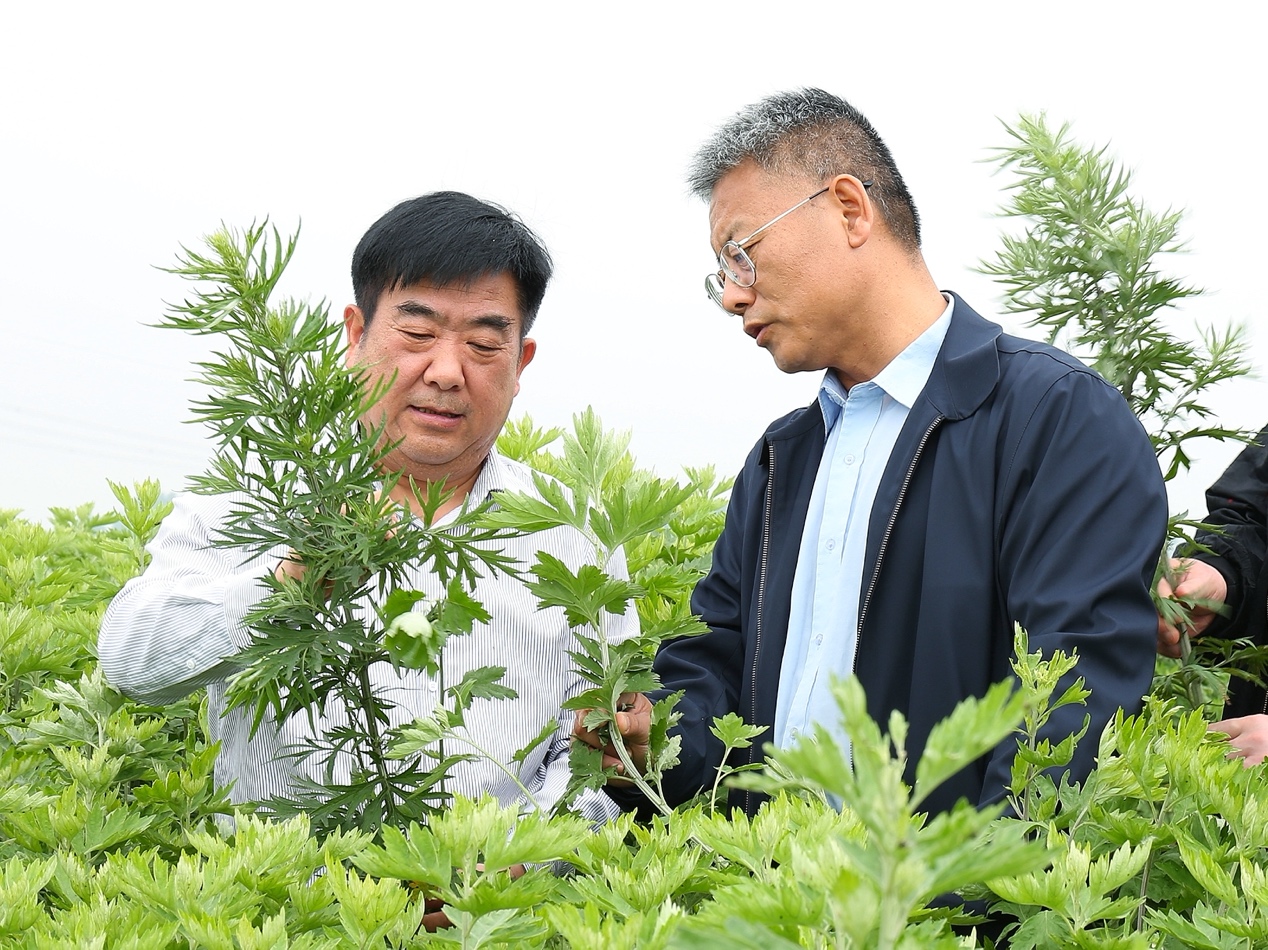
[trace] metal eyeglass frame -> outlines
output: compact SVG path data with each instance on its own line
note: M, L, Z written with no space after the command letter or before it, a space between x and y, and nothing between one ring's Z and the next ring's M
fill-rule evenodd
M727 312L723 302L724 280L728 278L742 289L755 285L757 277L755 264L745 251L745 247L761 234L782 219L828 191L831 186L825 186L780 214L740 241L727 241L718 253L719 270L707 276L705 281L706 291L717 306ZM752 277L742 277L731 264L737 261ZM873 184L872 180L861 182L865 190Z

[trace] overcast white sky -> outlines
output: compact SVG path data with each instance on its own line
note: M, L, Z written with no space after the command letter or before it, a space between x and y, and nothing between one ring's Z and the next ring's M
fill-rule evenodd
M697 145L738 107L779 89L815 84L843 96L866 112L892 149L925 221L925 254L940 286L958 291L985 314L997 313L995 286L970 268L998 249L1002 179L981 159L1007 139L999 122L1042 109L1088 143L1105 144L1135 171L1135 192L1156 209L1183 208L1190 251L1170 268L1209 290L1177 316L1177 327L1247 322L1258 368L1268 359L1268 329L1251 296L1264 256L1262 29L1253 4L1065 3L642 3L232 3L13 3L0 11L0 282L6 351L0 382L0 505L42 519L48 507L112 503L106 483L156 476L170 489L204 467L211 447L187 420L192 368L205 343L148 327L186 287L155 268L222 222L240 226L267 215L285 230L303 220L303 236L283 292L331 302L337 314L351 298L348 261L363 230L398 200L438 188L461 189L513 208L546 239L558 268L534 333L540 346L513 412L558 425L590 403L609 426L632 429L635 454L662 473L712 462L731 475L769 420L811 399L818 378L783 376L701 290L711 264L705 206L686 195L682 171ZM1212 399L1225 423L1258 428L1268 420L1268 384L1262 379L1228 385ZM1236 449L1213 443L1190 479L1173 486L1173 505L1192 508Z

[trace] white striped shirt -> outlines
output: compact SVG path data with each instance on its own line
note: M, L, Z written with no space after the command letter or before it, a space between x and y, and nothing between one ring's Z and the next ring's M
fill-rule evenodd
M239 707L225 714L226 679L240 668L233 658L254 636L242 619L269 590L262 580L287 552L274 548L244 561L243 550L213 545L234 504L233 496L177 495L174 508L149 547L153 560L145 572L127 583L108 607L98 638L99 661L108 681L123 693L146 703L172 702L206 685L210 739L222 743L214 771L218 786L232 783L231 800L240 803L293 795L296 776L322 784L326 774L320 755L297 759L286 751L312 737L313 729L304 713L277 724L270 715L250 736L252 709ZM556 803L569 778L568 750L574 715L561 705L586 687L568 654L576 640L561 608L538 609L536 598L521 582L499 573L480 578L473 593L493 618L488 624L477 623L470 635L449 638L441 655L445 686L456 684L469 669L492 665L507 667L502 682L518 691L515 700L475 700L464 715L470 739L503 764L538 735L547 720L557 719L558 731L519 767L519 777L543 809ZM423 671L395 670L386 662L370 668L372 687L396 707L389 713L393 727L430 714L440 696L441 684ZM555 528L502 542L505 551L528 568L539 550L552 554L574 570L596 560L593 545L575 528ZM445 790L475 798L486 791L506 805L522 803L522 793L497 765L482 757L453 766ZM535 492L528 467L491 453L469 496L481 501L497 490ZM610 820L619 809L603 792L584 792L571 807L595 822ZM632 605L624 616L608 616L608 635L614 642L637 634L637 618ZM435 599L444 593L436 577L417 566L407 573L407 585ZM316 723L319 733L346 719L333 699ZM348 781L351 759L344 753L335 758L334 781ZM619 551L608 572L625 577L625 559ZM449 741L445 752L472 751Z

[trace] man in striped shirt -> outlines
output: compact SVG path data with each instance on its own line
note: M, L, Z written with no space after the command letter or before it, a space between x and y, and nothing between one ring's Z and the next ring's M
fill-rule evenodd
M434 523L445 524L465 502L480 503L496 491L534 491L528 469L497 454L494 445L536 346L529 332L552 272L549 254L534 233L505 210L460 193L439 192L401 203L372 226L354 252L352 272L356 302L344 310L349 364L366 368L368 386L387 379L391 385L370 412L394 447L383 466L408 476L421 488L440 481L451 494L436 513ZM289 797L298 782L348 781L350 764L338 755L329 774L324 757L293 754L341 723L338 716L267 721L252 735L251 709L226 710L226 680L242 667L235 658L254 638L243 618L268 593L265 574L299 576L304 569L282 549L260 551L244 564L242 551L218 547L214 541L233 510L234 497L181 495L151 546L152 564L124 587L108 609L99 636L100 665L113 686L141 702L172 702L203 686L207 688L211 739L221 742L215 777L237 803ZM569 780L567 753L572 717L561 705L584 687L568 654L575 640L561 608L541 609L523 582L499 572L479 579L473 593L493 618L445 644L441 662L448 684L472 669L495 664L508 669L502 681L518 693L511 717L495 702L476 702L466 713L467 736L491 757L456 764L446 790L472 797L488 792L507 805L523 804L523 792L503 768L553 720L560 724L552 741L538 746L518 768L519 778L539 807L553 806ZM371 668L374 689L391 703L392 727L427 716L441 699L436 676L383 663ZM575 569L596 559L594 549L579 531L559 528L509 540L503 550L526 566L543 550ZM612 818L618 810L604 792L587 792L572 807L596 822ZM415 564L407 572L409 585L435 600L445 593L436 577ZM634 612L613 619L609 635L621 640L637 631ZM394 499L420 514L407 478L390 491Z

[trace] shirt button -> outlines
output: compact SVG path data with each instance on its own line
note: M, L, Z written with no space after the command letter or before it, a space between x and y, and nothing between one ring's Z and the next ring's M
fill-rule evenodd
M847 454L844 460L847 465L853 465L856 460L856 456L853 454Z
M832 551L835 550L835 539L830 539L826 541L825 546L828 551Z
M434 692L437 690L437 685L436 681L432 680L433 681L429 681L428 686L429 691Z
M819 635L815 637L814 642L815 645L821 645L823 640L823 635Z

